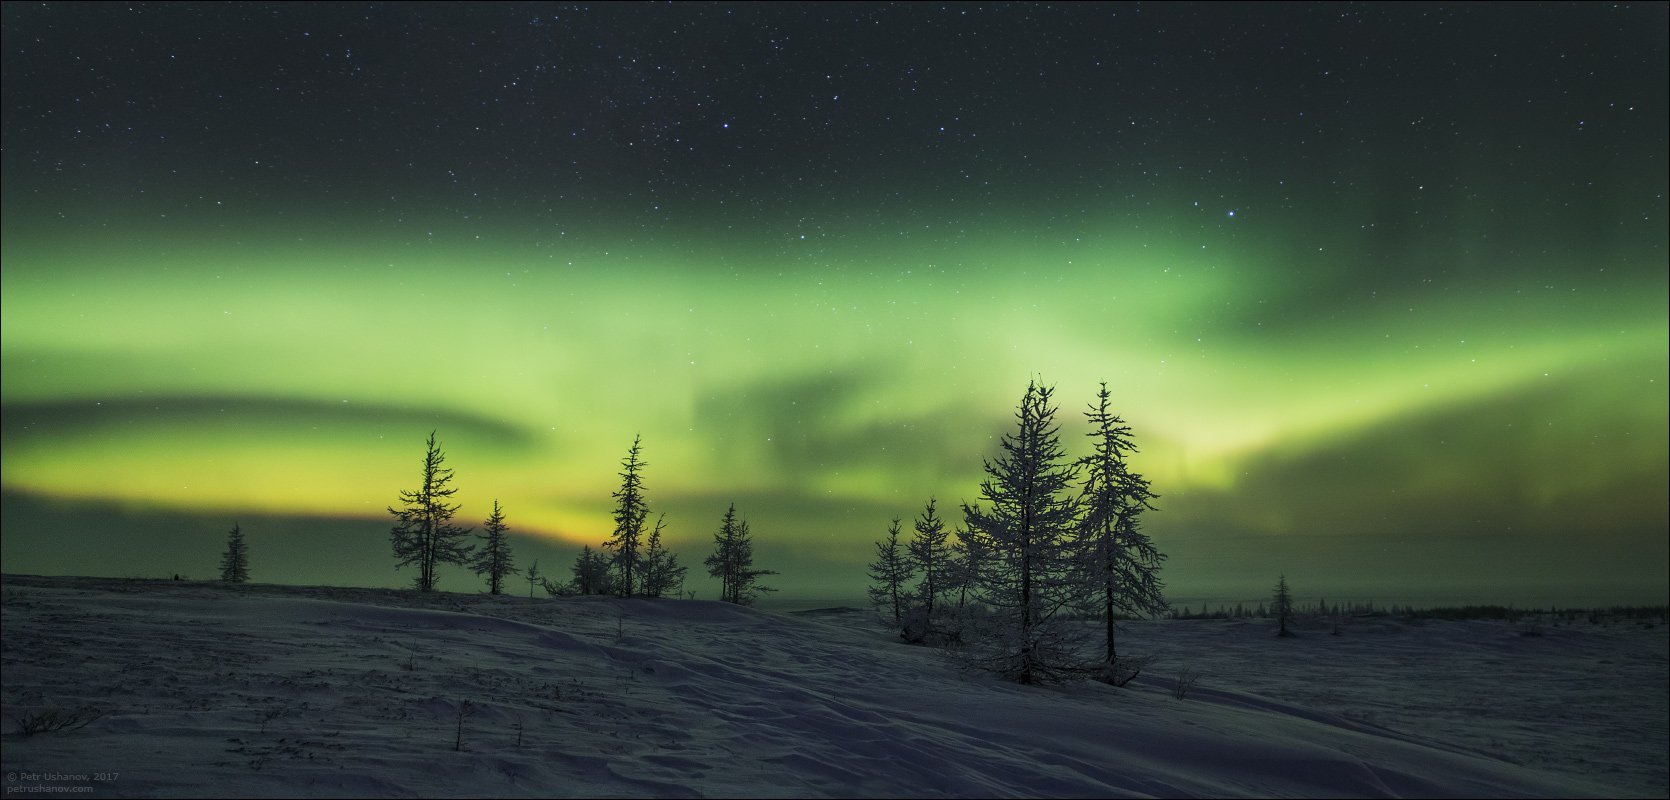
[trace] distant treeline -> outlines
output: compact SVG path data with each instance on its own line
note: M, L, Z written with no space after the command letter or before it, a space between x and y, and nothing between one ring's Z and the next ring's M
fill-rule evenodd
M1409 619L1466 620L1500 620L1515 622L1528 617L1551 618L1567 621L1585 619L1592 623L1625 620L1670 620L1670 606L1615 606L1599 608L1520 608L1510 605L1475 605L1422 608L1411 605L1396 605L1379 606L1373 603L1329 604L1324 600L1311 605L1296 605L1294 616L1334 620L1345 617L1395 617ZM1270 618L1274 615L1263 603L1251 607L1238 603L1232 607L1220 603L1215 609L1203 605L1197 610L1187 606L1172 609L1168 618L1181 620Z

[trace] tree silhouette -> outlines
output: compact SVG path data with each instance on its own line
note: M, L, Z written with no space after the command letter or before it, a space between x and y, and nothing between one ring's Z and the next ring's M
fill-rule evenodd
M890 613L894 628L902 632L904 628L905 605L908 601L906 584L913 576L913 570L905 547L901 546L900 537L901 520L895 516L891 522L885 539L875 543L877 559L869 564L869 576L873 582L867 590L873 606L884 616Z
M666 520L666 514L662 513L658 519L647 540L643 568L643 594L650 597L661 597L681 586L688 568L680 565L676 554L667 549L663 542L662 535Z
M235 523L228 535L227 548L221 559L221 580L234 583L246 582L249 578L247 548L239 525Z
M506 531L507 527L498 499L494 499L493 513L484 522L484 533L480 535L483 541L475 555L474 570L477 575L487 575L489 584L489 594L501 595L504 578L515 571L512 554L509 547Z
M626 459L622 463L625 470L619 474L622 480L620 489L612 494L617 503L613 516L615 523L613 535L603 546L615 551L614 564L617 576L614 586L621 597L630 597L639 586L641 579L639 572L642 558L639 541L648 515L648 509L639 472L647 463L640 460L640 438L636 436Z
M577 557L572 569L573 585L576 592L583 595L610 594L612 585L608 559L603 554L593 551L587 544Z
M915 534L908 547L911 560L921 578L916 589L916 601L929 616L933 614L939 599L948 589L949 582L948 575L951 559L950 535L944 524L944 520L937 515L937 500L931 497L914 523Z
M1110 410L1110 393L1103 382L1094 405L1085 414L1092 427L1093 453L1081 461L1085 476L1081 492L1082 517L1077 542L1084 578L1093 595L1092 602L1105 625L1105 652L1104 679L1121 686L1136 674L1120 668L1115 639L1117 617L1121 614L1148 615L1162 613L1167 607L1158 573L1165 558L1140 529L1140 514L1153 508L1149 501L1156 498L1144 476L1129 469L1124 456L1137 451L1129 425Z
M1296 635L1288 629L1287 624L1289 618L1293 612L1293 601L1285 578L1285 574L1281 574L1273 594L1270 613L1278 619L1279 628L1277 636L1282 637L1292 637Z
M413 584L420 591L433 591L438 580L438 566L442 564L467 564L473 551L467 540L470 529L460 528L449 523L459 506L447 502L458 490L451 486L454 471L443 467L445 458L433 431L428 437L420 487L416 491L400 491L401 508L389 507L388 512L397 519L390 536L398 570L413 564L419 568Z
M776 590L758 584L757 579L762 576L778 574L774 571L754 569L752 540L747 521L736 518L735 506L733 502L722 520L721 528L715 535L715 551L704 562L711 576L721 579L721 600L741 605L751 605L760 593Z
M984 572L990 557L981 540L960 527L956 543L952 543L949 576L951 583L957 594L957 615L962 616L977 595L984 581Z
M529 594L530 600L534 595L534 588L542 581L542 577L538 567L538 560L536 559L527 569L525 573L525 578L530 585Z
M980 494L989 507L963 506L968 532L990 555L989 567L981 575L981 599L997 612L996 652L984 661L985 668L1023 684L1047 683L1069 679L1086 669L1079 651L1079 626L1066 624L1061 614L1079 596L1070 578L1068 545L1078 521L1078 506L1068 489L1075 476L1075 465L1064 456L1051 402L1052 388L1030 383L1016 411L1016 433L1004 435L1000 443L1003 452L996 461L987 460Z

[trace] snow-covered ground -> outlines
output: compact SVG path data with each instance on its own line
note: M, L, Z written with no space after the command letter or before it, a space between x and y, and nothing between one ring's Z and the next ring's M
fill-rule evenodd
M1145 676L1123 690L1092 683L1053 689L1019 687L963 671L936 651L897 644L853 614L775 614L704 601L516 598L369 590L6 576L3 582L3 757L7 795L93 787L92 796L1193 796L1665 796L1667 630L1629 625L1547 628L1537 637L1497 623L1354 622L1338 638L1319 628L1279 642L1260 623L1172 622L1128 625L1127 649L1159 656ZM17 724L45 710L88 707L105 712L81 729L21 736ZM1186 700L1172 697L1172 678L1185 666L1205 673Z

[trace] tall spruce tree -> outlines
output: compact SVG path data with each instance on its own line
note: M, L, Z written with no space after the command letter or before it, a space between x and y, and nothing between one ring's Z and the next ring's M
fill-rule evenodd
M1080 462L1085 475L1080 497L1083 511L1077 543L1090 604L1105 626L1105 658L1102 679L1120 686L1134 678L1137 671L1120 666L1116 644L1116 621L1119 615L1155 615L1167 609L1158 572L1165 558L1139 526L1143 511L1155 510L1150 501L1156 498L1147 479L1128 468L1126 454L1137 452L1129 425L1110 410L1110 393L1105 382L1086 416L1092 428L1093 452Z
M449 522L460 506L447 502L458 490L450 485L454 471L444 467L445 458L433 431L428 438L420 486L416 491L400 491L401 508L389 507L388 511L397 520L389 536L399 569L411 565L417 566L418 572L413 581L419 591L433 591L439 578L438 567L442 564L469 564L472 548L467 539L470 529L457 527Z
M484 531L480 536L483 541L475 555L474 570L477 575L487 575L490 593L494 595L502 594L504 578L515 571L513 556L510 550L506 532L508 528L499 501L495 498L492 513L483 525Z
M721 528L715 535L715 551L704 562L711 576L721 579L721 600L741 605L752 605L760 593L776 590L758 583L758 577L777 574L776 571L755 569L753 565L753 546L748 522L737 518L733 502L722 520Z
M613 565L616 573L615 588L621 597L630 597L639 589L642 580L641 565L643 558L640 541L649 512L639 471L648 464L640 459L641 439L636 436L627 456L622 463L625 470L619 473L622 487L611 495L618 501L613 516L615 524L613 535L603 546L614 551Z
M1279 628L1277 636L1282 637L1294 637L1294 633L1288 629L1287 623L1294 610L1292 597L1283 573L1280 577L1273 593L1270 613L1278 619Z
M1002 454L994 461L986 460L981 495L987 506L964 505L967 530L990 554L989 568L981 575L981 600L994 609L997 621L995 651L982 665L1003 677L1025 684L1054 683L1081 676L1088 669L1082 650L1082 626L1068 624L1064 614L1080 594L1072 579L1068 546L1078 523L1078 505L1070 490L1077 467L1062 451L1050 387L1042 387L1030 382L1016 412L1017 430L1001 439Z
M234 583L246 582L249 578L247 547L240 527L236 522L228 534L227 548L221 559L221 580Z
M906 607L909 601L907 584L914 574L905 546L900 542L901 520L896 517L891 521L886 538L875 543L877 559L869 564L869 576L872 582L867 591L873 606L884 620L890 618L894 629L903 632Z

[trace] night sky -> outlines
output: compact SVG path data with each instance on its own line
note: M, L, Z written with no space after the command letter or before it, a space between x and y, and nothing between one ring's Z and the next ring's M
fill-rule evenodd
M1301 599L1366 597L1388 602L1665 603L1667 587L1667 339L1667 5L722 5L4 4L3 557L6 572L211 578L233 521L247 532L255 581L405 586L389 552L387 506L417 482L426 434L435 429L457 474L462 523L476 526L500 500L522 562L565 573L579 545L603 541L620 459L641 434L649 501L695 574L731 501L747 519L783 603L859 602L873 541L936 495L943 508L970 500L1029 380L1055 385L1069 452L1089 452L1082 413L1104 380L1143 450L1132 461L1162 496L1147 522L1178 601L1259 600L1283 572ZM452 567L441 588L474 592L480 580Z

